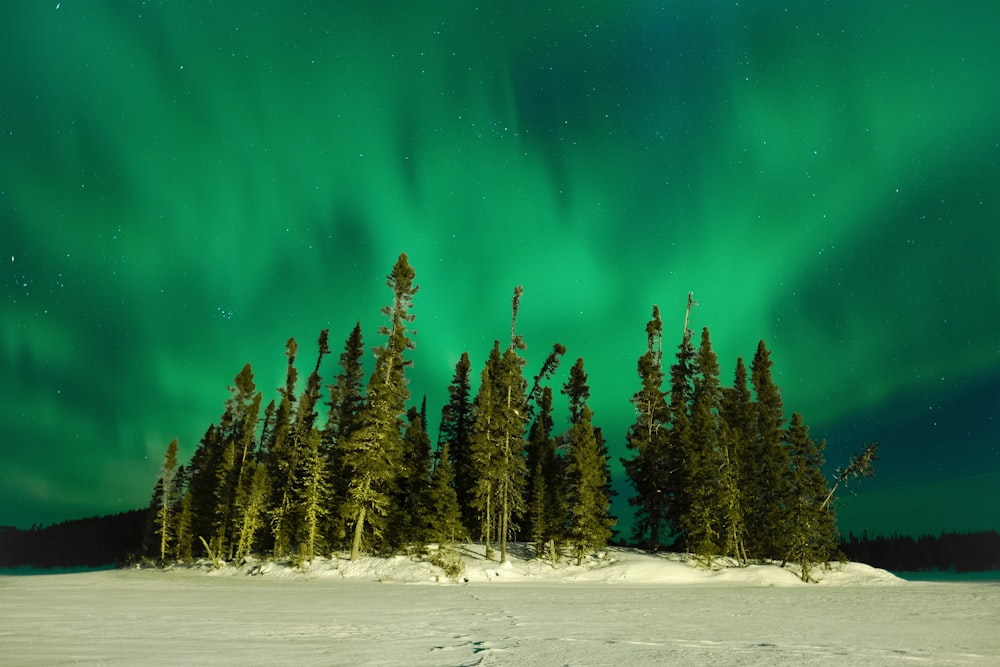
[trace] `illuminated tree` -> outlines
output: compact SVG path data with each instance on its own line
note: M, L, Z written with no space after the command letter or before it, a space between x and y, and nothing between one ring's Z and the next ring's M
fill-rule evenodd
M159 550L159 562L165 562L175 539L175 513L177 501L175 478L178 467L177 454L178 442L176 438L170 442L166 451L160 481L158 485L159 493L159 505L157 509L155 523L157 533L160 537Z
M393 303L382 310L390 325L379 328L387 343L375 349L376 363L367 387L365 402L359 415L358 428L347 438L343 453L343 465L348 481L342 512L352 525L351 560L357 560L364 536L370 531L373 543L383 537L386 519L391 512L393 495L402 464L401 423L409 393L405 377L405 368L411 363L404 359L404 353L414 348L409 325L415 317L409 312L418 287L413 284L415 274L404 252L398 259L386 281L393 293Z

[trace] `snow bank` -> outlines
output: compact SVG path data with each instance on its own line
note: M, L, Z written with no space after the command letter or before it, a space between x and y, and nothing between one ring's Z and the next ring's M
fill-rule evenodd
M485 558L485 547L480 544L464 544L456 547L449 555L460 560L465 569L458 576L450 577L433 561L438 549L432 545L425 554L384 557L364 556L353 562L343 555L319 558L299 568L288 563L252 559L240 565L228 564L214 570L208 561L197 563L193 568L206 570L211 576L263 576L271 578L310 579L337 579L414 584L466 584L472 582L516 583L520 582L634 584L707 584L779 587L810 585L801 582L797 565L755 564L743 567L724 559L706 568L688 554L666 553L649 553L634 549L613 547L587 557L578 566L575 559L567 557L556 563L531 557L531 548L523 544L512 545L505 562ZM900 585L906 582L886 571L858 563L830 563L813 569L812 576L822 585Z

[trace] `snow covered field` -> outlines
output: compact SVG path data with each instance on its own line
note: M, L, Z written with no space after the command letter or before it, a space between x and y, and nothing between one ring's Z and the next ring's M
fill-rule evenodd
M317 561L308 573L268 564L250 564L242 568L109 571L0 577L0 664L23 665L95 664L108 665L629 665L1000 665L1000 583L906 583L883 571L855 563L825 573L821 584L803 584L789 571L770 566L707 570L696 568L677 555L650 555L612 548L605 559L557 567L516 558L503 566L483 560L473 549L466 554L466 582L449 582L434 566L406 558Z

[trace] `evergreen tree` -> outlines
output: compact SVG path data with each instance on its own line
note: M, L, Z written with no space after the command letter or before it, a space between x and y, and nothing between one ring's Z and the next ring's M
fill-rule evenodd
M682 468L680 476L684 488L685 512L681 518L681 526L688 549L708 565L724 548L725 498L721 475L725 462L721 440L719 364L711 345L709 330L705 327L703 331L696 359L697 376L695 377L691 408L690 438L684 454L681 458Z
M691 406L693 398L695 369L695 352L691 342L691 331L685 327L684 335L676 354L676 362L670 366L670 394L669 404L670 426L666 440L669 460L667 487L670 491L667 503L668 521L675 535L674 547L690 548L684 530L684 517L690 510L691 497L690 490L683 479L684 471L691 467L692 463L689 459L693 450L691 426ZM693 304L689 293L688 313Z
M399 509L399 517L394 523L394 543L398 545L405 544L421 547L429 540L431 521L429 508L431 443L426 429L426 397L420 411L412 406L407 413L407 424L403 438L403 455L401 471L397 482L398 496L396 503Z
M471 449L472 411L471 394L471 363L467 352L463 352L456 365L454 375L448 389L449 397L448 403L443 407L439 431L439 450L443 450L446 443L454 473L454 483L455 491L462 514L462 521L468 533L478 524L472 500L475 481Z
M626 437L627 448L635 453L631 459L622 459L622 464L636 492L629 500L630 505L636 508L633 536L654 550L661 546L661 532L666 531L670 496L670 471L672 466L667 445L668 408L662 388L664 377L662 365L662 324L658 307L653 306L652 318L646 326L647 350L638 360L638 373L641 385L639 390L631 399L636 411L636 421L629 427Z
M322 448L320 431L312 428L308 437L301 468L301 473L298 477L296 489L297 500L301 515L299 542L300 548L300 558L305 562L311 562L322 543L320 530L323 519L327 512L329 493L326 480L327 462Z
M248 460L245 464L242 482L237 494L236 505L237 524L234 531L233 557L238 561L242 561L253 552L259 531L265 526L265 515L267 508L268 487L267 482L267 470L264 464L253 460Z
M172 548L172 544L176 537L175 532L175 514L177 501L175 479L178 467L177 455L178 441L176 438L170 442L166 451L159 486L159 506L155 514L157 532L160 537L159 552L159 562L165 562Z
M592 413L587 402L590 394L583 358L577 360L562 391L568 397L571 428L567 436L568 446L566 472L567 504L569 508L568 534L573 543L578 565L587 553L604 547L611 536L610 499L606 492L608 481L605 473L606 461L602 454L592 422Z
M333 384L328 387L330 395L328 418L323 434L323 446L328 459L327 484L330 491L331 510L328 514L324 531L331 543L342 543L346 537L346 526L340 508L346 498L347 484L343 461L344 447L351 436L359 428L359 417L364 404L364 374L362 363L364 349L360 322L356 324L346 340L339 361L341 372L337 375Z
M526 347L520 335L516 334L516 322L522 289L519 285L514 291L512 302L511 344L501 355L498 341L494 346L483 372L481 386L473 407L475 420L472 440L473 462L477 475L473 504L480 512L487 557L492 558L492 539L494 535L500 547L500 561L506 561L507 542L515 527L515 521L524 511L525 462L523 452L527 413L527 383L523 376L524 360L518 353Z
M386 344L376 349L376 365L368 384L365 403L359 416L359 427L347 440L343 454L343 462L348 481L343 511L353 526L351 560L358 558L366 531L370 528L374 540L382 539L386 517L390 514L395 486L402 464L401 420L409 394L404 373L409 362L404 359L404 353L414 347L408 326L415 317L409 312L418 287L412 284L415 275L404 252L398 259L387 279L387 285L393 290L393 304L382 309L391 325L380 327L380 333L386 337Z
M290 553L296 530L293 511L294 480L300 453L298 449L299 442L295 433L294 411L297 398L295 392L298 375L295 363L298 347L294 337L286 342L286 379L284 388L279 389L281 399L275 414L275 425L267 456L267 476L270 483L271 499L269 505L271 513L270 518L274 557L283 557Z
M468 536L462 520L461 513L454 484L454 476L449 449L449 443L444 440L438 453L437 462L431 475L431 482L428 497L428 511L430 519L430 528L427 539L440 545L449 544Z
M748 563L745 521L746 516L744 483L746 460L745 451L751 432L751 421L752 407L746 368L741 356L737 361L732 388L722 388L720 415L722 422L721 443L724 461L720 474L720 486L724 500L725 554L735 558L741 566Z
M496 512L496 485L499 474L500 459L497 444L497 426L498 422L496 392L501 360L499 341L495 342L481 374L480 386L472 405L473 427L470 436L470 461L474 483L471 490L470 507L477 512L479 535L485 542L485 557L492 560L492 546L495 540Z
M792 416L786 436L791 464L790 471L790 496L786 559L799 564L803 581L812 581L811 571L816 564L824 563L832 558L836 551L837 532L835 519L831 509L824 501L830 491L821 470L824 463L823 453L825 441L816 442L811 438L800 414L796 412Z
M751 436L746 452L748 465L744 483L748 513L746 523L749 553L756 558L781 559L786 553L785 536L789 528L787 524L789 494L787 472L789 468L789 459L783 443L783 406L779 389L772 380L770 353L762 340L760 341L751 366L751 380L755 395Z
M565 504L563 490L565 485L562 462L557 453L556 439L552 435L553 424L552 411L553 396L551 388L543 387L537 400L538 411L529 431L526 449L526 467L528 475L526 486L526 500L527 512L526 535L536 544L535 553L540 556L547 545L552 562L557 561L558 550L564 534L564 528L568 511Z
M191 459L188 489L182 504L188 529L184 534L184 541L179 536L178 543L179 553L192 556L202 551L198 546L214 535L213 524L216 513L216 492L218 481L217 471L223 454L217 428L213 423L207 429Z

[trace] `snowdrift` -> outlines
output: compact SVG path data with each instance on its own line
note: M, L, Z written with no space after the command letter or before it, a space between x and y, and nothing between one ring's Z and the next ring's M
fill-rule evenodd
M575 559L567 557L556 563L533 558L531 546L523 544L513 544L504 563L485 557L485 547L480 544L462 544L442 553L433 545L423 554L382 557L364 556L353 562L342 555L318 558L301 566L279 561L251 559L239 565L228 563L217 569L208 561L201 561L192 566L172 568L204 570L210 576L262 576L270 578L313 579L341 579L412 584L465 584L479 582L504 583L534 582L538 583L671 584L683 585L706 584L754 586L811 586L801 581L797 564L757 564L741 567L726 559L720 559L710 567L702 566L692 555L673 553L650 553L630 548L612 547L587 557L578 566ZM860 563L829 563L813 568L812 575L819 585L902 585L904 581L889 572ZM450 576L436 563L437 555L459 560L464 567L458 576Z

